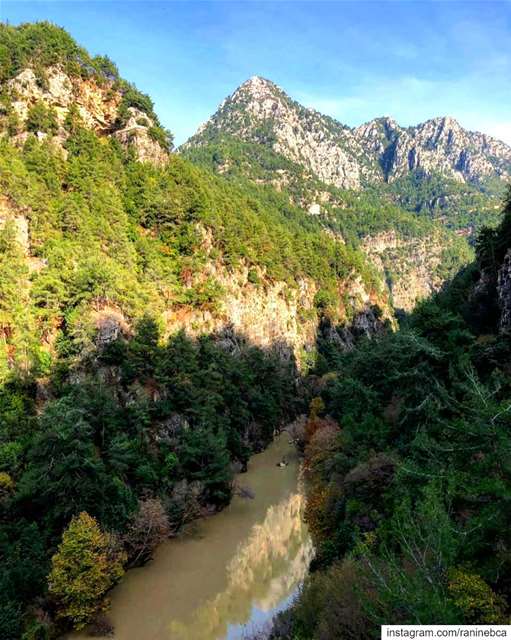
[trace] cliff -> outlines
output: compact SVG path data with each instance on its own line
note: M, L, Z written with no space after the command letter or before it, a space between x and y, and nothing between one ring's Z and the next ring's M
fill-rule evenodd
M106 81L100 84L94 77L86 78L69 76L59 65L45 69L45 80L42 84L32 68L26 68L7 82L7 94L11 99L10 124L12 141L22 146L31 132L41 139L48 137L63 148L69 135L69 118L74 113L82 120L84 125L99 135L112 136L118 140L127 148L132 148L138 159L160 165L168 160L168 151L154 138L155 122L146 112L132 106L126 107L122 115L123 96L121 91L115 88L113 81ZM42 119L38 122L34 116L34 110L41 109L41 104L45 107L50 118L54 116L54 120L49 127ZM4 128L9 125L4 117Z
M161 324L163 338L182 330L194 336L211 334L228 349L235 350L244 344L278 352L283 359L312 362L318 322L328 313L348 349L353 344L354 335L379 329L385 320L393 321L384 283L359 250L338 246L321 225L310 227L308 214L282 200L233 185L227 180L202 171L166 149L161 140L162 131L150 99L120 77L110 60L91 58L61 30L46 24L2 28L0 35L10 41L11 64L6 64L0 115L0 172L3 196L0 205L0 237L4 250L2 329L3 377L11 371L49 371L51 363L66 353L74 363L95 354L120 337L131 337L142 318L150 315ZM37 60L24 45L24 38L39 42ZM16 292L23 292L23 314L16 300Z

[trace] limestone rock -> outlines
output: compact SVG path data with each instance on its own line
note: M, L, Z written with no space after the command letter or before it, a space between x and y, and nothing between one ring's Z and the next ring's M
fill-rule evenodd
M12 100L12 106L22 125L26 122L30 108L39 101L53 109L56 115L59 129L53 141L62 147L68 135L64 126L65 120L71 106L75 105L85 126L93 130L99 135L113 135L125 146L131 145L140 160L159 165L164 164L168 158L168 152L159 143L151 137L151 130L155 124L149 116L141 111L132 107L128 108L128 117L121 129L119 122L119 110L122 100L122 93L109 81L99 84L92 78L69 77L59 66L46 68L47 82L42 86L33 70L29 68L23 70L15 77L8 81L7 88ZM27 132L22 132L14 138L22 146L28 136ZM48 135L42 132L35 132L40 139Z
M485 134L465 130L456 120L450 117L435 118L412 127L402 128L390 117L377 118L356 128L351 128L312 109L307 109L291 99L276 84L255 75L242 85L222 103L217 111L183 147L200 146L217 135L228 134L250 142L264 144L288 159L304 167L325 183L348 189L362 189L365 185L391 181L414 170L420 170L427 174L437 172L461 182L478 184L490 177L506 179L511 178L511 147Z
M366 236L363 241L362 248L386 280L390 291L395 309L410 312L417 302L428 297L433 293L439 290L443 283L442 278L437 275L436 271L442 260L442 252L445 246L445 240L431 236L420 238L403 238L393 231L370 236Z

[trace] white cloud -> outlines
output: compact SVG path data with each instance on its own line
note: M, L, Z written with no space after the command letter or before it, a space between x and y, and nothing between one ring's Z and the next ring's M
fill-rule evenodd
M503 121L481 120L479 122L471 120L471 124L467 124L467 128L478 130L502 141L511 146L511 121Z

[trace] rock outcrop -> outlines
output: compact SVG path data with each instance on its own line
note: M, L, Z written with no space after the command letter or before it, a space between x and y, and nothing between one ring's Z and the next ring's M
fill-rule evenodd
M247 141L263 143L288 159L302 165L325 183L348 189L360 189L366 185L392 181L414 170L420 170L426 173L437 172L461 182L478 184L488 178L508 179L511 175L511 147L485 134L467 131L455 119L448 117L434 118L414 127L402 128L391 118L378 118L356 128L351 128L311 109L307 109L295 102L271 81L255 76L247 81L225 100L210 120L201 127L185 146L200 145L222 134L233 135Z
M19 122L21 130L13 139L20 144L24 143L28 135L26 126L31 108L41 102L55 114L57 129L52 137L56 143L62 145L69 135L65 123L71 108L76 108L79 116L85 126L100 135L111 135L117 138L123 145L132 147L140 160L160 165L168 159L168 153L154 137L155 123L148 114L135 107L127 107L125 116L121 118L120 113L123 97L122 92L111 81L105 80L99 84L94 77L72 77L57 65L46 69L44 83L36 74L32 68L26 68L7 82L7 90L11 98L12 108ZM40 139L50 134L40 131L34 131Z
M439 238L428 236L420 238L403 238L394 231L365 237L362 246L371 261L378 269L387 283L395 309L408 312L412 310L417 302L426 298L438 290L442 286L443 281L437 270L441 263L444 245Z
M283 359L295 358L299 366L315 348L318 326L318 314L313 302L319 286L311 280L301 280L295 289L281 281L271 282L264 278L264 271L259 272L261 284L255 285L249 281L249 268L242 267L233 272L227 271L222 265L211 263L207 272L221 285L224 292L220 308L213 310L197 310L190 308L169 309L165 315L166 331L171 334L185 327L189 335L213 334L230 352L241 348L240 339L246 339L250 344L266 349L276 350ZM356 338L362 335L370 335L382 328L384 320L392 321L392 315L385 291L369 291L360 279L355 276L339 285L344 305L337 310L339 325L332 328L330 338L347 349L351 349Z
M420 170L427 174L437 172L455 179L460 182L478 183L489 177L508 178L511 174L511 147L485 134L465 130L456 120L450 117L439 117L427 121L414 127L403 128L390 118L381 118L373 120L355 129L354 134L379 162L385 180L392 181L414 170Z

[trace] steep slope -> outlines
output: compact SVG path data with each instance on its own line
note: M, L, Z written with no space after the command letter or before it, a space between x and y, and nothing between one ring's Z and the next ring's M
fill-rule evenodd
M463 182L478 184L483 183L488 178L508 178L511 174L511 147L487 135L463 129L456 120L450 117L441 117L429 120L413 127L403 128L390 118L378 118L353 130L353 135L379 162L384 180L392 181L414 170L420 170L428 174L437 172Z
M501 198L511 170L511 148L483 134L466 131L453 118L438 118L413 127L403 128L390 118L380 118L354 129L296 103L275 84L260 77L252 77L224 101L217 111L180 150L194 162L233 179L246 178L260 185L268 185L288 195L291 202L317 218L335 239L362 247L385 280L396 308L410 311L417 301L437 290L471 255L463 237L471 242L481 226L498 224Z
M256 76L251 78L226 99L208 122L204 124L183 148L200 145L214 140L218 135L227 134L243 140L268 146L275 152L300 165L326 183L343 188L360 188L362 183L377 179L379 171L377 164L366 154L351 130L332 119L305 108L292 100L275 84Z
M511 191L506 200L502 224L495 230L485 231L478 240L477 259L440 294L421 305L397 331L362 345L350 354L342 354L326 344L318 375L324 374L321 396L312 401L309 420L300 434L308 474L306 516L315 544L314 568L293 608L279 619L272 637L284 640L295 638L351 638L359 640L381 637L381 624L507 624L511 599L509 539L511 482L508 461L511 439L510 313Z
M215 139L219 134L230 134L247 141L263 143L290 160L299 163L324 182L341 188L358 189L371 183L391 182L411 171L420 170L427 174L436 173L464 182L480 185L492 178L508 178L511 174L511 147L484 134L464 130L454 119L447 117L433 119L413 127L403 128L390 118L379 118L354 129L348 127L311 109L307 109L292 100L271 81L255 76L240 86L220 107L208 122L203 125L187 144L196 146Z
M40 23L36 25L26 24L16 28L1 24L1 44L2 61L0 69L1 93L0 125L16 145L21 146L32 132L40 139L49 138L61 147L69 136L72 119L78 116L85 126L101 135L111 136L120 141L125 147L129 146L139 159L161 165L166 161L172 142L171 134L162 128L155 113L151 99L121 78L115 65L106 57L98 56L93 58L73 41L68 34L48 23Z
M169 150L169 136L161 129L149 98L120 78L110 60L91 57L60 28L44 23L0 28L0 541L0 638L55 637L91 622L104 607L105 594L126 567L149 559L156 544L193 518L227 505L233 492L233 470L244 468L251 454L265 446L303 402L297 392L302 374L316 362L318 326L328 324L328 339L352 349L357 338L380 331L395 320L382 279L360 250L334 240L318 220L290 203L286 194L231 181L197 167ZM96 631L106 630L100 618Z
M290 205L268 200L195 169L168 151L169 135L161 129L149 98L120 78L112 62L104 58L92 59L63 31L45 23L14 28L3 26L1 34L5 53L1 99L3 110L0 118L3 201L1 225L5 230L10 222L24 233L20 248L28 274L23 290L33 299L27 306L27 330L21 333L49 354L61 334L79 336L82 346L90 342L91 327L114 322L119 315L128 326L146 310L160 315L168 332L185 326L192 333L234 330L261 347L279 346L284 354L297 356L314 345L316 316L323 312L315 301L325 290L329 297L329 310L340 322L352 319L375 303L386 309L385 295L376 273L365 263L362 255L327 238L321 226ZM21 331L13 316L4 323L5 348L13 362L26 349L13 347Z

